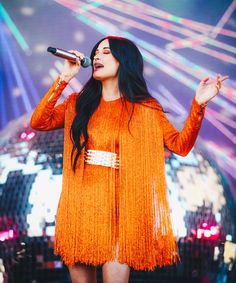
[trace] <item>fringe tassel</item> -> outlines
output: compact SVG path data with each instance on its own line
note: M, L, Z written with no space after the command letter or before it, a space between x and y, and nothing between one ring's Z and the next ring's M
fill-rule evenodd
M165 181L164 152L163 136L160 131L161 125L158 125L158 118L155 110L151 111L149 107L136 107L135 111L130 124L130 134L125 123L124 124L120 134L120 154L121 158L120 179L120 217L121 221L120 242L120 247L122 251L119 258L121 262L125 262L130 266L136 269L147 270L154 270L156 266L162 266L171 264L177 262L178 258L178 253L174 235L173 235L169 208L167 198L167 189ZM127 121L129 113L126 113L127 117L123 120Z

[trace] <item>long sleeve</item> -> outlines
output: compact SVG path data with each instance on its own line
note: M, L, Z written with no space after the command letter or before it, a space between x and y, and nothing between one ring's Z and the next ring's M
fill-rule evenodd
M61 94L63 90L66 86L68 82L62 81L60 81L59 76L42 99L37 106L32 115L30 124L33 129L40 130L46 130L44 131L62 128L64 127L64 123L65 111L67 100L60 104L55 107L55 105Z
M190 112L188 117L183 128L180 132L176 130L166 117L164 113L160 112L161 117L161 121L163 129L164 143L167 148L178 155L185 156L189 153L193 146L197 138L201 125L204 115L205 110L205 106L199 105L194 97L192 104Z

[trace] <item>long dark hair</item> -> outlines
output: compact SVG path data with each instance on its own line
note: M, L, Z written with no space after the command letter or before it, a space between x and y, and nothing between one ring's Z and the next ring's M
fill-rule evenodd
M93 63L93 61L96 51L99 45L103 40L108 39L110 47L111 53L119 63L118 74L118 82L119 90L124 100L130 101L133 106L131 117L133 112L135 103L139 103L143 101L151 98L151 95L149 94L145 80L143 76L143 58L137 46L131 41L125 38L112 36L107 37L102 39L94 46L90 57ZM74 171L75 171L78 158L83 148L85 148L89 138L87 129L89 120L99 105L102 94L102 83L91 76L90 78L81 91L76 100L76 115L71 126L70 133L73 144L73 148L71 154L71 161Z

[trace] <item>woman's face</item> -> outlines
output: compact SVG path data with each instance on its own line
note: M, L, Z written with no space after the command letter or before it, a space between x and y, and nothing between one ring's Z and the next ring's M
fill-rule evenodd
M93 78L97 80L103 81L109 79L118 77L117 76L119 66L119 62L115 59L111 52L108 39L104 39L99 45L95 53L95 55L93 61Z

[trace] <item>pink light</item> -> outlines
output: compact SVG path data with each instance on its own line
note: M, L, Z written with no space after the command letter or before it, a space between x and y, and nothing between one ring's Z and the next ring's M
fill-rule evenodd
M36 132L32 132L28 133L24 132L22 134L21 132L20 138L23 140L27 140L28 141L32 139L33 137L34 139L35 133Z
M10 240L14 238L14 231L11 229L6 231L1 231L0 234L0 241L3 242L7 240Z
M211 236L211 231L207 229L204 231L204 235L206 238L210 238Z
M218 230L217 227L213 226L211 226L210 229L212 235L214 235L218 234Z
M218 239L219 235L219 232L218 227L214 226L210 226L210 228L206 228L208 225L207 223L203 223L202 225L204 228L199 228L197 229L197 233L196 238L199 239L214 240Z
M20 137L21 139L25 139L27 136L28 135L24 132L22 133L21 133Z
M26 140L30 140L36 135L34 134L36 133L32 132L28 134L26 138Z
M197 229L197 238L200 239L202 238L202 235L204 231L203 229Z
M14 235L14 231L13 230L9 230L9 239L13 239Z
M171 153L169 151L165 150L165 157L170 157L171 155Z

